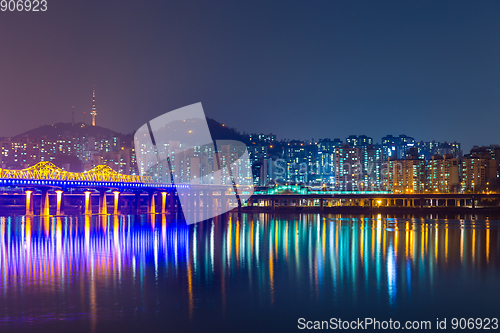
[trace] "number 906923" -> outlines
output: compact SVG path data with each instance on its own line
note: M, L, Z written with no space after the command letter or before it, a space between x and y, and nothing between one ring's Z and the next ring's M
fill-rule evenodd
M10 12L19 11L17 12L28 11L36 12L40 11L42 12L47 11L47 0L0 0L0 10L5 12L6 11L12 11Z

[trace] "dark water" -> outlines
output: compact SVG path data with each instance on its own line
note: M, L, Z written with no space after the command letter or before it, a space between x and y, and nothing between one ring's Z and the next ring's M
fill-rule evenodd
M298 319L315 320L373 318L380 320L430 320L434 332L436 318L447 318L449 329L452 318L500 318L500 237L498 221L400 219L307 215L244 215L241 220L234 215L188 226L183 221L173 221L161 216L107 216L47 218L0 217L0 330L6 331L123 332L127 331L210 332L255 332L298 331Z

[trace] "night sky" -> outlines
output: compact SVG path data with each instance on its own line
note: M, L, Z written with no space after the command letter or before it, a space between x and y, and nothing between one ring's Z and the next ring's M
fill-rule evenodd
M500 144L500 2L496 1L271 1L210 1L48 0L48 11L36 13L0 12L0 136L12 136L41 125L71 121L72 106L75 106L76 121L81 121L86 110L89 123L93 84L97 91L97 124L124 133L134 131L147 121L168 111L202 101L206 115L242 131L276 133L279 139L344 138L351 134L372 136L377 143L386 134L407 134L418 140L460 141L466 151L473 145Z

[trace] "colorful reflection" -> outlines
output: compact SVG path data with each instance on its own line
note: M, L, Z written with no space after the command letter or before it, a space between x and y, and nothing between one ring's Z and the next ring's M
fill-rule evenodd
M432 291L433 285L446 281L450 273L453 277L488 271L498 276L500 253L498 223L455 220L383 219L379 216L350 218L339 216L299 215L280 217L264 214L238 216L232 215L189 226L184 222L168 220L164 215L124 216L113 215L70 217L32 217L0 218L0 281L3 306L0 310L0 319L3 325L71 320L83 321L93 332L102 320L139 319L149 315L176 320L194 321L209 310L223 317L232 311L231 304L239 304L243 295L255 311L264 311L285 303L303 306L357 306L364 301L374 302L384 308L393 309L413 298L418 298L423 289Z

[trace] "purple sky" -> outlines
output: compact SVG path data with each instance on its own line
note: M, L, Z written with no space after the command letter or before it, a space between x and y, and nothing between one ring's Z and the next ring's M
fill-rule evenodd
M466 150L473 145L500 143L499 127L500 115L500 2L424 1L199 1L146 1L48 0L48 11L35 13L0 12L0 136L11 136L44 124L71 121L71 109L75 106L76 120L81 121L86 110L89 123L93 84L97 91L98 124L122 132L131 132L147 121L168 111L201 101L208 116L246 132L273 132L280 138L316 139L328 137L345 139L350 134L366 134L378 141L386 134L407 134L419 140L460 141Z

